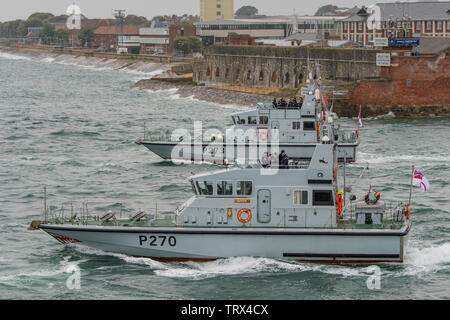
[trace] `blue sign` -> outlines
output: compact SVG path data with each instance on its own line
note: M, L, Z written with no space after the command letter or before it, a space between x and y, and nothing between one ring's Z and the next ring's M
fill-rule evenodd
M390 47L401 46L417 46L421 43L420 42L418 38L413 38L410 37L406 38L389 38L389 45Z

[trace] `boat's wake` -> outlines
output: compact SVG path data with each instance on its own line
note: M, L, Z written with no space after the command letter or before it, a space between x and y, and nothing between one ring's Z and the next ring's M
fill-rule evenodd
M192 280L197 280L225 276L237 276L241 275L254 276L273 274L281 274L302 273L306 272L327 274L344 278L367 277L373 274L373 270L370 264L360 264L350 265L346 264L336 265L290 261L269 258L247 257L233 257L207 262L161 262L148 258L131 257L123 254L107 253L100 250L79 246L75 247L83 253L88 254L113 256L131 264L138 265L149 268L158 276L170 278L180 278ZM392 263L378 264L382 277L396 278L401 277L416 276L448 270L450 266L450 242L439 245L423 248L411 247L407 248L406 258L403 264Z

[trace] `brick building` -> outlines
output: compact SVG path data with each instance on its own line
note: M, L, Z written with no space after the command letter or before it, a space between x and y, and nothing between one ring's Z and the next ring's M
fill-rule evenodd
M91 47L97 48L101 48L107 51L112 51L116 52L119 47L123 48L127 48L129 53L139 53L140 46L140 42L139 31L143 26L131 25L108 25L106 26L101 26L93 30L94 36L94 40Z
M178 37L195 37L196 35L196 27L193 25L171 25L169 29L169 42L167 54L172 54L175 52L174 45L174 40Z
M80 30L84 28L87 28L93 30L101 26L106 26L110 25L109 20L107 19L82 19L81 22L81 29L76 29L73 29L69 30L69 42L72 46L77 47L81 46L81 42L78 37L80 32Z
M341 39L346 40L352 40L365 45L373 45L374 38L381 38L396 37L401 38L408 37L431 36L437 36L446 37L450 36L450 1L429 1L425 2L410 2L378 3L367 8L363 8L355 15L341 21Z

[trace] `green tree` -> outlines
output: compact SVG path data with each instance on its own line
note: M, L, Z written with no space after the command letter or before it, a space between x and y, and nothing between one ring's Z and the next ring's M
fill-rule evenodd
M52 23L63 23L67 22L68 17L69 16L64 14L64 15L55 16L47 19L46 20L45 22Z
M162 16L156 16L152 18L152 21L164 21L164 17Z
M89 47L90 43L94 40L94 34L92 30L88 28L82 28L79 33L79 35L78 37L81 41L81 43L83 47L87 44Z
M131 25L144 25L149 24L149 22L146 18L142 16L138 16L130 14L131 15L127 15L124 20L124 24Z
M192 36L188 38L189 48L191 52L201 52L202 50L202 42L198 37Z
M54 15L50 13L44 13L36 12L29 16L27 20L28 21L35 19L40 20L42 22L47 22L46 20L50 19L50 18L54 17Z
M258 14L258 10L256 7L250 6L242 6L241 8L236 11L235 15L238 17L246 17L253 16L257 14Z
M333 13L339 7L330 4L321 7L316 11L315 16L322 16L328 13Z
M45 24L39 34L39 38L41 39L41 43L48 45L52 43L53 43L53 39L55 31L54 32L54 27L50 24Z
M192 52L200 52L202 49L202 43L200 39L194 36L190 37L179 37L175 38L174 43L174 48L179 51L183 52L183 54L188 54Z
M63 45L69 42L69 31L66 29L59 29L55 32L54 36L55 42L56 43L60 45Z
M185 54L189 53L190 48L190 44L188 38L184 37L176 37L174 41L174 48L179 51L183 52Z
M35 18L27 20L27 27L42 27L44 24L41 20Z

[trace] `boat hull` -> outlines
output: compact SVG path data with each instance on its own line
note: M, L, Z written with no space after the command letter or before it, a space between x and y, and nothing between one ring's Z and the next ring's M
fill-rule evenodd
M409 231L409 226L405 226L400 230L368 230L320 229L316 230L300 229L293 230L281 229L256 229L244 228L240 229L222 228L175 228L147 227L143 228L131 227L98 227L63 225L43 225L39 227L62 243L78 243L106 251L120 253L132 256L145 257L161 260L182 260L205 261L238 256L247 256L288 259L332 263L363 263L386 262L403 262L406 237Z
M267 150L270 154L273 146L269 143L263 146L256 146L256 151L253 156L249 150L255 146L247 144L206 144L187 144L172 142L160 142L138 141L137 143L144 146L152 152L164 159L169 160L180 160L202 162L208 162L217 164L230 163L234 162L238 158L243 158L256 161L255 155L260 155ZM317 144L313 143L309 144L305 143L289 143L285 144L279 143L274 150L278 155L282 149L292 159L307 160L311 159ZM359 143L355 143L343 144L338 144L338 160L341 162L356 162L356 149Z

